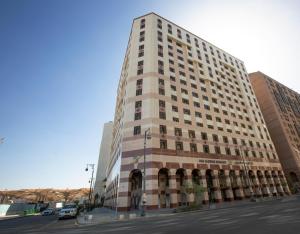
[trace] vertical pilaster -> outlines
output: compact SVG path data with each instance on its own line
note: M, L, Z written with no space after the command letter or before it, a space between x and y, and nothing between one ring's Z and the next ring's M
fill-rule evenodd
M176 169L171 169L169 170L170 172L169 184L170 190L170 196L171 200L170 203L170 207L173 208L178 206L177 190L176 175Z
M238 199L242 200L245 196L242 183L240 176L240 172L241 171L237 170L235 172L238 189L237 187L236 190L235 189L237 199Z
M204 169L200 170L200 182L205 190L203 194L203 202L204 204L208 204L209 202L209 197L207 187L206 174L206 170L202 170Z
M226 200L231 201L235 200L234 199L233 193L231 185L231 183L229 175L229 170L226 170L224 171L225 175L226 186L227 188L225 192L226 194Z
M212 170L213 178L213 184L214 194L214 198L215 202L219 203L220 202L222 201L222 197L220 189L219 181L218 176L218 170Z

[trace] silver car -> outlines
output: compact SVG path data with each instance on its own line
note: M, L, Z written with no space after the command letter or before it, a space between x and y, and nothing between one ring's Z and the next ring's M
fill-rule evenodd
M58 218L61 219L69 217L76 217L77 215L78 209L77 211L77 206L74 204L69 204L67 205L66 205L60 210L58 214Z
M54 215L55 214L55 210L51 208L48 208L42 212L42 216Z

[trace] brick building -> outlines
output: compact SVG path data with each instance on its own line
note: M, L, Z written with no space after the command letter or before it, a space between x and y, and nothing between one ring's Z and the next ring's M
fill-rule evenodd
M196 200L192 189L199 185L203 186L205 191L201 199L203 203L229 201L243 199L252 195L259 196L283 195L289 192L284 175L273 144L271 140L253 91L243 62L228 53L173 23L153 13L134 19L118 86L110 161L108 168L105 205L124 210L139 209L142 203L144 140L146 144L146 181L147 209L154 209L166 207L175 207L192 203ZM148 128L152 139L143 137Z
M300 170L300 94L287 87L264 74L260 72L257 72L249 74L252 85L257 98L265 120L280 161L291 189L294 191L299 188Z

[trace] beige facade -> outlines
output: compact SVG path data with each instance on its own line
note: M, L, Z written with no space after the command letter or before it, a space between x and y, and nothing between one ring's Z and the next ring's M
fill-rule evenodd
M95 196L97 193L100 201L101 197L105 195L105 189L107 173L107 167L109 162L110 156L111 146L112 140L112 136L113 122L111 121L104 124L103 129L102 138L100 147L97 171L94 187L93 195Z
M264 74L260 72L257 72L249 74L252 85L256 95L273 142L274 142L277 153L280 160L288 182L292 191L295 192L300 189L300 133L300 94L287 87Z
M289 192L282 169L248 78L243 62L208 42L154 13L134 19L119 83L114 124L111 160L108 169L107 194L105 204L112 207L117 206L119 210L138 209L141 204L142 186L144 131L150 127L151 139L146 140L146 179L147 209L153 209L178 206L193 203L196 199L192 191L196 184L202 185L205 191L201 201L206 204L209 200L216 202L242 199L251 195L261 196L282 195Z

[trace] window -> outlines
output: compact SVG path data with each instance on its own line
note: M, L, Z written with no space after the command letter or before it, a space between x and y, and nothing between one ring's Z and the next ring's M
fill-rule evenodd
M175 143L176 147L176 150L182 151L183 149L183 143L181 142L176 141Z
M183 113L187 115L190 115L190 110L186 109L183 109Z
M226 147L225 146L225 151L227 155L231 155L231 153L230 148Z
M165 101L161 100L159 100L159 105L160 109L161 107L165 107Z
M163 61L158 60L158 73L163 75L164 73L164 65Z
M172 34L172 27L169 23L168 26L168 33Z
M158 56L163 57L163 46L159 45L158 46Z
M163 40L162 36L162 32L161 31L157 31L158 39L158 41L162 42Z
M207 114L206 117L207 120L212 120L212 116Z
M167 130L166 125L160 125L160 134L167 134Z
M143 63L144 65L143 61L139 61L137 67L137 75L143 74Z
M208 133L203 133L202 131L201 136L202 140L207 140L208 139L207 134Z
M213 139L214 142L218 142L219 141L218 136L219 135L214 134L212 135Z
M141 118L141 112L137 113L135 113L135 119L133 120L140 120Z
M136 108L141 108L142 106L142 101L136 101L135 104L135 108L138 109ZM136 110L136 111L137 111L138 110Z
M159 95L165 95L165 90L163 88L159 88Z
M215 150L216 155L217 154L221 154L221 151L219 146L215 146L214 148Z
M145 40L145 31L141 31L140 34L139 42L140 41L141 42Z
M139 46L138 57L140 57L144 56L144 45L141 45Z
M207 145L203 145L203 152L206 153L210 153L209 146Z
M136 96L142 95L142 89L137 89L136 92Z
M175 128L175 136L182 136L182 129L180 128Z
M197 145L194 143L190 143L190 151L193 152L197 152Z
M182 98L182 102L185 104L189 104L189 100L188 100L184 98Z
M188 131L189 137L190 138L195 138L195 131L191 130Z
M162 21L159 19L157 19L157 27L160 29L162 29Z
M200 112L195 112L195 117L201 118L202 116Z
M134 129L134 133L132 134L136 135L139 135L141 132L141 126L135 126Z
M140 24L140 29L141 29L145 28L145 19L141 19Z
M223 141L224 143L228 143L228 138L225 136L223 136Z
M142 95L142 87L143 81L144 80L141 79L137 80L136 85L136 96Z
M160 139L160 149L167 149L167 140Z
M194 106L200 108L200 103L196 102L193 102Z
M178 107L176 106L172 106L172 111L177 112L178 112Z
M179 122L179 118L173 117L173 122Z
M182 39L181 31L178 29L177 30L177 37L181 39Z
M162 119L166 119L166 113L165 112L161 112L160 110L159 114L159 118Z

